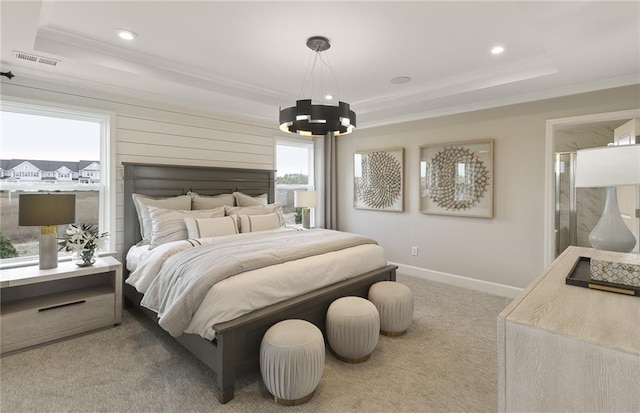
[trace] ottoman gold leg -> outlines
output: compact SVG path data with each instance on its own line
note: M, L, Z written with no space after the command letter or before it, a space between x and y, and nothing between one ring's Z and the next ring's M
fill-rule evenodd
M369 354L365 356L357 358L353 358L345 357L335 354L336 358L343 362L352 364L356 364L361 363L366 361L370 358L371 354Z
M398 332L388 331L381 330L380 333L385 336L394 337L402 336L402 335L406 334L407 330L402 331Z
M313 392L308 395L298 399L293 400L289 400L276 397L275 396L275 400L278 404L286 406L295 406L303 404L310 400L314 395L315 393L315 389Z

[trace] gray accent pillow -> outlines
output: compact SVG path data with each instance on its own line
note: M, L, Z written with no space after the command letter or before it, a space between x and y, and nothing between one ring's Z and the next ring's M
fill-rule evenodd
M224 217L224 207L214 208L216 209L194 211L190 210L172 210L149 206L149 210L153 228L150 249L154 248L159 245L173 241L184 240L188 238L187 228L185 222L185 218L203 218Z
M268 198L267 194L263 194L258 196L253 196L249 195L239 192L233 192L233 196L235 197L236 205L239 206L265 206L268 202Z
M191 210L191 196L187 195L165 198L155 198L139 194L132 194L133 201L136 209L140 226L140 232L143 242L147 243L151 242L152 234L152 223L148 207L153 206L166 209L181 210Z
M194 192L190 192L187 194L191 195L192 199L191 209L194 210L210 209L219 207L224 206L235 206L235 196L232 194L224 194L212 196L207 196L198 194Z

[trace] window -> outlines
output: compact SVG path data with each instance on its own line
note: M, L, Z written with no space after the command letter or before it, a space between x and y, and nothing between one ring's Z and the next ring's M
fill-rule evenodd
M294 204L294 192L297 190L314 190L314 148L313 141L301 138L294 140L278 140L276 150L276 202L282 203L286 223L290 225L302 223L302 218L301 211L296 211ZM311 225L314 226L314 217L312 212L311 217Z
M109 242L102 246L103 250L115 251L115 196L109 195L113 186L113 160L110 156L111 141L110 132L110 115L84 112L73 109L51 107L3 100L1 109L0 162L0 243L1 249L0 266L22 265L33 260L38 254L39 228L18 226L18 206L20 193L47 192L76 193L76 223L98 224L101 232L110 232ZM91 168L100 178L79 180L85 168ZM58 226L59 235L66 230L66 226Z

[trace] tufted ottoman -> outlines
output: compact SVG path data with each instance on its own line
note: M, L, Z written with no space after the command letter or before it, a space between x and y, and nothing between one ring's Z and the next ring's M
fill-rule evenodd
M336 300L328 307L326 322L328 342L339 360L350 363L359 363L368 360L371 354L377 345L380 326L378 311L372 303L363 298L348 296Z
M274 396L277 403L290 406L303 404L312 398L322 375L325 359L325 348L323 335L319 329L311 323L303 320L293 319L279 322L268 329L262 340L260 350L260 367L263 380L270 393Z
M414 307L414 300L412 291L406 285L390 281L383 281L373 284L369 291L368 298L377 308L379 313L381 334L389 336L399 336L405 334L413 319Z

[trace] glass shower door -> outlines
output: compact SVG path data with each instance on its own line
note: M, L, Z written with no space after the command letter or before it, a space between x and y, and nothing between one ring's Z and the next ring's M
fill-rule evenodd
M575 152L561 152L555 154L555 198L556 202L555 213L555 232L556 256L563 252L569 245L577 245L576 193L574 180L575 174Z
M591 247L588 236L599 220L604 208L606 192L604 188L575 188L575 174L576 152L556 152L555 157L555 198L556 202L555 213L555 233L556 257L569 246Z

